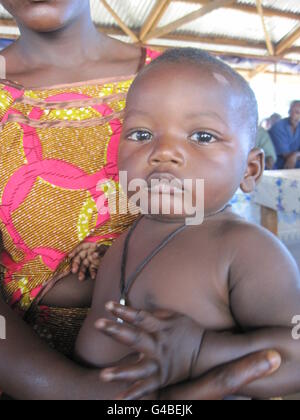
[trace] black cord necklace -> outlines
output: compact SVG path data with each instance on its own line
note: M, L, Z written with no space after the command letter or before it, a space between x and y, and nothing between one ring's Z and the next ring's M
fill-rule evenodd
M143 217L140 217L133 225L130 230L127 236L125 241L123 254L122 259L121 274L120 291L121 293L120 304L124 306L128 304L128 295L134 283L138 277L145 268L160 251L164 248L180 233L187 228L186 224L182 225L166 237L143 261L136 269L130 277L126 280L126 273L130 241L132 236Z
M130 241L137 227L141 221L145 216L142 216L136 220L129 231L125 240L124 248L122 258L121 272L120 291L121 296L120 299L120 304L124 306L128 305L128 295L134 283L138 277L145 268L161 250L162 250L177 236L189 226L185 223L178 228L166 237L143 261L136 269L130 277L126 280L126 275L129 249ZM223 212L225 210L231 206L226 205L223 209L215 213L208 216L207 218L211 217ZM117 321L122 322L122 319Z

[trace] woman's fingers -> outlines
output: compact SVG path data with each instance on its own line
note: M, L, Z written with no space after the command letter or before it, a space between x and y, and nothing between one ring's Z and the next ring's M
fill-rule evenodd
M156 343L154 339L150 334L146 333L141 330L126 324L120 324L114 321L110 321L105 319L101 319L95 322L95 326L96 328L120 343L130 347L138 353L142 353L150 356L150 358L154 358L156 354Z
M126 391L118 396L116 399L119 400L140 400L146 396L155 392L160 389L160 382L159 377L154 376L145 380L137 382L130 388Z
M162 329L164 321L157 318L151 314L144 311L136 310L132 308L126 307L128 306L123 306L114 302L110 302L106 304L106 309L113 315L117 318L121 319L126 322L142 329L143 329L149 333L154 333Z
M102 371L100 376L103 381L107 382L120 381L131 382L135 382L147 379L153 376L158 375L159 371L159 367L157 363L153 360L142 358L140 361L134 364L130 365L113 368L105 369Z
M223 394L224 396L236 393L243 387L257 380L270 375L277 371L280 367L282 361L279 353L271 350L249 355L244 358L232 363L225 368L225 379L222 372L216 372L217 378L220 385L218 386L220 393L222 388L226 388L230 393Z
M221 400L240 391L243 387L257 380L270 375L279 369L281 362L281 357L276 351L264 351L258 353L252 354L236 361L230 362L229 364L216 368L201 378L182 385L171 387L162 392L162 399L181 400Z

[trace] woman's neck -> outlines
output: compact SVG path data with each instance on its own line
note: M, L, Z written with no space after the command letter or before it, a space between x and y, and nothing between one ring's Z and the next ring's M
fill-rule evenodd
M100 60L102 49L104 55L105 45L109 38L97 31L92 21L89 9L75 20L71 22L63 28L53 32L47 33L38 33L20 25L21 36L14 45L14 51L28 68L34 68L50 66L58 66L68 68L68 67L79 66L84 62L91 60L95 60L95 56Z

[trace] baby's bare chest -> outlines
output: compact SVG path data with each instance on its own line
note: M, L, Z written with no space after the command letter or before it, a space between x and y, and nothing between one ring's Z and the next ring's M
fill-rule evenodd
M229 265L228 253L222 251L222 246L205 239L195 244L190 236L188 242L183 235L172 242L152 259L135 279L130 287L128 295L128 304L137 309L151 311L161 309L183 314L191 318L204 328L214 330L230 330L236 327L230 311L228 282L230 263ZM105 258L97 280L98 285L97 296L100 312L97 316L108 317L104 305L109 301L119 301L121 296L120 284L122 257L124 248L122 240L116 242ZM136 240L130 248L126 269L125 284L136 269L152 251L155 240L152 244ZM103 337L102 345L110 351L102 353L101 366L105 366L123 358L128 354L128 350L108 337Z
M124 283L128 290L128 302L136 308L146 310L165 309L187 315L206 328L219 329L228 329L234 327L234 323L230 310L228 285L229 269L229 263L225 254L221 255L218 245L205 240L197 242L197 247L191 239L187 244L183 237L173 241L146 264L142 270L137 272L137 268L141 266L145 260L151 253L153 247L145 245L144 249L138 244L131 247L127 262ZM113 295L121 298L121 290L120 286L121 274L120 266L115 264L113 277L115 285ZM117 251L116 260L120 262L122 258L122 247Z

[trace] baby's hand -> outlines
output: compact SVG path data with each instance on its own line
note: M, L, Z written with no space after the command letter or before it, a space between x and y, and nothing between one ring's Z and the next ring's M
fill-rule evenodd
M128 346L136 353L140 354L139 360L130 367L116 367L103 370L101 376L104 381L127 381L133 383L130 389L119 399L137 399L170 385L192 378L193 365L198 356L202 341L204 330L193 321L186 317L168 312L162 311L151 314L126 307L110 302L107 306L107 310L117 318L121 319L126 322L122 325L118 322L102 319L96 322L96 328L119 342Z
M71 259L71 270L73 274L78 274L79 281L85 281L88 271L91 278L95 280L97 275L98 269L102 258L108 249L110 247L103 245L98 245L94 243L83 243L78 246L74 251L69 254L69 258Z
M139 400L160 390L160 400L221 400L228 396L238 394L243 387L257 380L271 375L278 370L281 364L281 356L274 350L266 350L252 354L218 367L204 374L198 379L191 380L194 363L198 357L203 337L203 330L193 321L181 315L162 313L151 314L143 311L139 311L110 302L107 306L108 311L116 317L125 321L123 324L103 319L96 322L96 328L120 343L124 344L140 355L138 359L115 367L102 370L101 379L106 382L121 381L129 383L127 391L116 398L122 400ZM184 381L176 385L168 385Z

